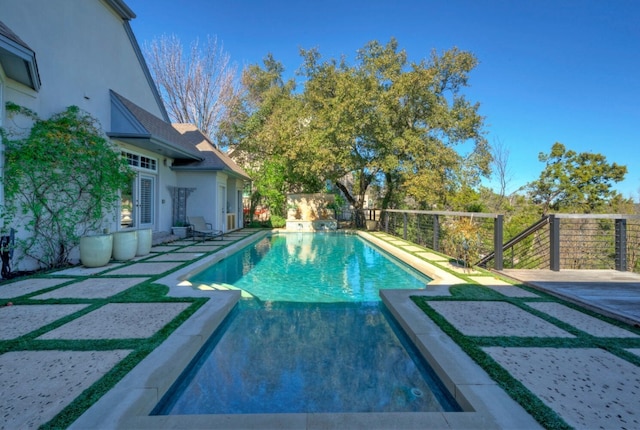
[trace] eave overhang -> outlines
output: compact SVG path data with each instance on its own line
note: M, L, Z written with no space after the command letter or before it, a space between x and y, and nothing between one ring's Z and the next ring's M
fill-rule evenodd
M203 158L194 155L194 154L175 145L150 134L132 134L126 133L108 132L107 136L111 138L131 145L143 149L156 153L160 155L175 159L186 159L195 161L199 161Z
M37 91L41 88L41 83L34 51L6 26L0 20L0 62L6 76Z
M170 158L194 161L201 161L202 157L194 150L180 143L181 135L169 124L114 92L110 90L111 100L111 131L106 133L108 137Z
M186 165L178 165L174 164L171 168L171 170L176 171L189 171L216 172L220 172L224 173L230 177L236 178L248 182L252 181L251 178L235 171L229 168L216 168L196 166Z

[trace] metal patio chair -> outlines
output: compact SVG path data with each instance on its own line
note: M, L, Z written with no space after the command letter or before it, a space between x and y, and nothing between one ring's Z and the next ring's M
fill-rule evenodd
M187 218L190 225L192 237L195 242L196 237L202 237L202 240L213 239L218 238L223 239L223 231L212 229L212 224L205 222L204 217L200 216L195 216Z

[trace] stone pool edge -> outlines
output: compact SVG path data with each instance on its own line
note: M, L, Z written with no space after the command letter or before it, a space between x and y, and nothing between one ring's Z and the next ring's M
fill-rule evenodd
M170 296L207 296L211 299L204 305L79 418L68 428L133 428L140 429L179 428L303 428L310 429L366 427L372 429L401 428L406 429L479 428L540 428L539 424L516 402L509 397L456 343L439 329L410 299L411 295L429 294L428 290L381 290L380 295L385 304L461 406L464 412L334 413L263 414L151 416L150 413L240 298L240 291L200 291L180 285L180 281L195 270L219 260L256 240L257 236L253 235L220 252L204 258L156 282L170 286ZM429 285L438 285L438 289L448 289L447 281L452 285L465 282L367 233L357 232L366 239L434 279Z
M450 429L461 428L517 428L522 429L541 428L540 424L514 400L476 363L411 300L411 296L426 295L426 292L416 292L416 290L399 290L388 289L379 291L382 301L455 399L462 408L464 412L443 413Z

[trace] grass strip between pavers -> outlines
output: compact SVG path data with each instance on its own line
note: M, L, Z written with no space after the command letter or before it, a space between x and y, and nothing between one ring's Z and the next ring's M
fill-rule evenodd
M595 348L604 349L610 353L635 365L640 367L640 357L626 350L626 348L640 348L640 338L610 338L596 337L552 316L526 305L533 302L555 302L636 334L640 334L637 328L543 292L518 283L482 268L473 267L478 273L472 276L490 276L504 281L513 286L535 294L539 297L511 297L503 295L474 281L469 275L452 270L441 261L433 261L419 254L426 252L441 255L437 252L416 244L411 244L424 249L418 252L402 250L463 280L466 284L455 285L450 287L451 296L411 296L412 300L448 335L477 363L516 401L543 426L550 429L566 429L571 428L561 417L481 349L488 346L511 347ZM432 308L428 305L428 301L499 301L509 303L572 334L576 338L554 338L497 336L493 337L464 335ZM377 238L397 247L394 243L398 238L387 233L374 233Z
M61 284L10 299L2 300L1 306L9 302L15 305L88 304L85 308L56 320L20 337L8 340L0 340L0 354L11 351L69 350L74 351L104 351L121 349L133 351L77 397L51 420L40 427L42 429L55 429L66 428L119 382L128 373L165 340L209 299L194 297L166 297L169 287L153 283L158 279L166 275L168 271L150 276L139 275L147 280L108 298L73 298L37 300L30 298L85 280L108 275L107 270L98 274L78 276L64 275L72 279ZM149 338L122 339L60 340L39 340L35 338L111 303L193 303ZM202 259L258 232L259 230L215 248L170 270L175 271ZM149 258L173 252L192 245L189 243L177 246L173 250L154 253L148 257L120 264L117 269L144 261ZM33 278L60 278L56 273L48 271L12 280L12 282ZM138 276L118 275L113 277L129 278Z
M450 337L460 346L462 350L487 372L491 378L497 382L502 388L545 428L550 429L572 429L570 426L519 381L511 376L506 370L481 349L473 337L463 335L444 318L434 310L428 306L428 300L424 297L411 296L412 300Z
M640 357L625 350L625 348L640 348L640 338L606 338L593 336L547 314L526 305L531 302L555 302L579 311L587 315L640 335L640 330L624 323L601 315L537 290L538 298L506 297L486 287L476 284L466 284L450 287L452 297L435 297L415 296L411 297L418 307L449 336L477 363L516 401L543 426L550 429L572 428L549 407L519 381L512 376L486 353L481 349L489 346L508 347L592 348L603 349L635 365L640 367ZM441 315L427 304L433 301L499 301L509 303L572 334L575 338L540 337L486 336L469 336L461 333Z
M42 425L40 429L58 429L67 427L111 389L128 373L156 348L176 329L199 309L209 299L203 298L194 298L192 304L151 337L146 339L135 339L133 344L130 340L112 340L111 349L133 349L132 352L102 377L77 397L49 422ZM132 344L136 347L131 348Z

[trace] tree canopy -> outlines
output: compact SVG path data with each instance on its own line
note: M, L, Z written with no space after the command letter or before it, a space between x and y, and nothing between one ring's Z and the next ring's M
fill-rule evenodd
M613 184L623 180L627 172L626 166L622 166L615 163L608 163L605 156L596 153L586 152L578 153L572 150L567 150L562 143L554 143L549 154L539 153L539 159L545 166L538 179L529 184L530 195L535 203L540 204L545 215L551 209L558 211L574 211L588 213L596 212L602 206L621 196L612 188Z
M312 192L328 184L339 189L356 210L362 209L367 192L373 184L382 189L382 207L406 206L412 200L414 207L447 207L449 194L460 188L461 181L468 186L477 185L480 177L488 174L491 158L483 132L483 118L478 114L479 104L469 102L462 92L477 61L473 54L453 48L439 55L435 51L419 62L409 62L405 51L399 50L397 40L391 39L385 46L372 40L359 51L354 66L343 60L323 60L318 50L300 50L303 62L299 72L304 87L298 92L293 81L284 82L282 65L268 55L263 66L251 65L243 74L243 93L221 127L220 138L233 149L236 156L252 165L259 179L261 170L278 163L288 188ZM459 144L472 142L473 150L464 156L455 150Z

